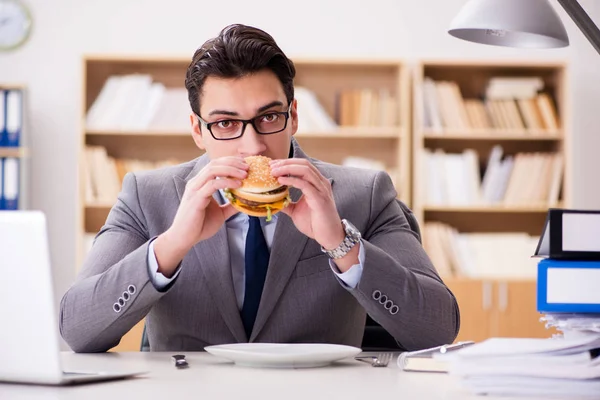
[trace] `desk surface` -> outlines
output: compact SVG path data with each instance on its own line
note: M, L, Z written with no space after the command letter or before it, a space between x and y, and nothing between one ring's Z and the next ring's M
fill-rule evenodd
M397 366L394 359L387 368L374 368L367 364L351 359L338 362L328 367L309 369L263 369L239 367L228 361L205 353L185 353L191 367L180 370L175 368L170 357L172 353L131 353L84 354L62 353L64 370L113 370L134 369L150 371L137 378L107 382L91 383L66 387L57 387L0 383L0 399L26 400L117 399L222 399L264 400L269 399L302 400L326 398L335 399L479 399L492 400L494 397L481 397L470 395L459 388L455 380L446 374L403 372Z

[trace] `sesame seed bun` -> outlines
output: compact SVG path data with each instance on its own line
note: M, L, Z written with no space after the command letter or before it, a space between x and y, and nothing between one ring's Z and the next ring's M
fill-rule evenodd
M282 186L277 180L276 178L271 175L271 169L269 163L272 160L268 157L262 156L251 156L245 158L245 162L249 165L248 175L242 182L242 186L236 190L252 193L262 193L274 190Z

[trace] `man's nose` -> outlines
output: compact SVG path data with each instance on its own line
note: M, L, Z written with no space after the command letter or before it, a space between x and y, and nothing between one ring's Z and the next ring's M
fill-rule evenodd
M248 124L241 138L241 145L239 151L241 154L248 155L254 155L261 154L266 148L261 135L257 133L252 124Z

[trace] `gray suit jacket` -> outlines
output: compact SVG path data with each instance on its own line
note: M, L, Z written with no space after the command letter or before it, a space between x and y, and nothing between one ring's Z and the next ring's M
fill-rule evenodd
M179 276L163 291L156 290L149 278L147 262L148 246L151 239L170 228L187 182L210 161L206 155L188 163L164 169L127 175L118 199L97 237L76 281L63 297L60 309L60 328L62 336L73 350L79 352L101 352L117 345L124 334L145 316L152 351L184 351L201 350L208 345L242 342L310 342L335 343L360 346L367 313L397 339L404 348L411 350L452 342L458 332L459 314L455 298L439 277L395 200L396 192L388 175L382 172L347 168L311 160L323 175L331 180L335 200L341 217L350 220L364 236L365 261L362 278L355 289L347 289L332 273L326 256L315 241L299 233L287 215L279 214L263 295L252 334L246 337L234 294L225 226L210 239L198 243L183 259ZM294 157L307 157L293 140ZM292 199L297 200L301 193L292 189Z

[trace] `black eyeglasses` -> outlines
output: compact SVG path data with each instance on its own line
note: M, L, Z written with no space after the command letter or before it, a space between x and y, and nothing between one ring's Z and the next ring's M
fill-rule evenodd
M199 122L208 129L215 140L231 140L239 138L243 135L248 124L252 125L255 131L259 134L265 135L277 133L286 129L291 109L291 102L286 112L268 112L248 120L236 119L225 119L214 122L207 122L197 115Z

